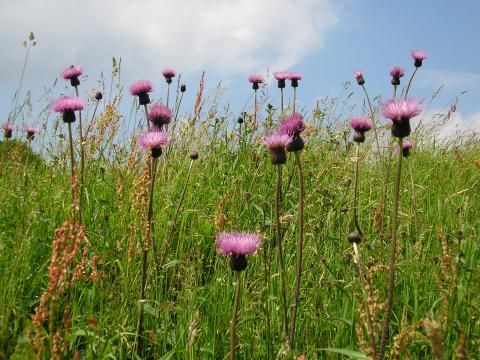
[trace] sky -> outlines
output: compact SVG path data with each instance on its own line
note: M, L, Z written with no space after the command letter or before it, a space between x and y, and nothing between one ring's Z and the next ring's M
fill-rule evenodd
M480 1L406 0L399 2L375 0L89 0L81 1L59 0L0 0L0 43L3 49L0 64L0 119L6 119L11 108L11 99L17 87L25 56L23 42L32 30L38 43L31 51L22 86L22 95L30 89L35 113L40 108L42 91L58 77L61 70L72 64L84 66L88 79L82 85L85 89L95 87L101 72L109 74L112 56L122 59L122 80L127 85L138 79L151 79L157 91L152 94L153 99L164 96L164 82L160 72L167 67L174 67L188 87L185 105L191 108L201 72L206 70L206 89L212 89L220 82L226 88L222 101L230 104L232 112L239 112L251 105L251 88L246 79L250 73L268 74L278 70L301 71L304 76L298 89L298 101L308 109L313 108L319 98L340 96L343 82L351 81L352 101L361 104L364 98L353 80L353 71L362 69L370 95L386 98L391 94L389 70L394 66L404 66L406 77L402 79L405 83L414 68L409 51L417 48L426 50L429 56L415 78L411 95L420 98L430 97L435 90L443 86L439 96L427 105L430 113L447 109L459 94L465 92L460 98L451 129L480 129L480 71L478 60L480 56L479 28ZM267 89L274 102L278 100L275 82L271 81ZM48 95L53 100L65 88L58 88Z

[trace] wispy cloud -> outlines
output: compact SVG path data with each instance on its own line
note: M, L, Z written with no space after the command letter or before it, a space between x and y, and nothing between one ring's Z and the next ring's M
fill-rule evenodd
M459 72L437 69L428 69L428 68L422 71L424 72L421 77L422 84L424 85L437 87L443 85L445 89L457 91L462 91L466 90L471 91L480 91L480 74L464 72Z

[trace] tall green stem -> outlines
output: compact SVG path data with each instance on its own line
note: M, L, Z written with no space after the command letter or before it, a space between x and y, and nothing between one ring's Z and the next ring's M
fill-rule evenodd
M283 319L285 335L285 338L288 339L288 324L287 303L286 296L285 273L285 263L283 251L282 238L281 224L280 219L281 195L282 185L282 166L277 164L277 174L276 191L275 204L276 234L276 241L278 249L280 277L281 294L281 298L283 311Z
M255 88L254 93L254 127L255 129L258 128L257 123L257 91Z
M170 83L168 83L167 86L167 93L166 106L169 107L169 99L170 87Z
M415 67L415 69L410 78L404 95L405 100L408 95L409 91L410 90L413 79L418 69L418 67Z
M236 271L236 283L233 306L230 333L230 360L235 360L236 342L236 328L237 320L241 289L241 282L242 280L240 271Z
M356 143L356 152L355 163L354 184L354 188L353 205L352 203L353 210L353 214L354 224L356 229L360 235L364 235L363 234L359 225L358 218L357 199L358 193L359 171L359 147L360 149L359 143Z
M304 190L303 171L301 162L300 157L300 151L295 151L295 157L298 169L300 193L299 194L299 222L298 235L297 262L296 277L294 293L294 302L292 308L292 313L290 329L290 335L288 340L289 348L293 350L296 325L297 312L298 308L300 287L301 283L302 267L303 245L303 241L304 235L303 231L304 225Z
M181 195L174 215L169 228L168 234L165 239L162 245L161 253L161 257L157 260L157 274L159 274L164 264L166 257L168 249L168 244L169 246L174 231L176 226L177 219L181 209L186 192L191 174L194 160L192 159L190 162L187 174Z
M297 112L296 111L296 87L294 87L293 90L293 107L292 105L293 113Z
M148 109L147 104L144 104L144 108L145 114L147 125L147 129L150 130L150 121L148 119Z
M284 93L283 88L280 88L281 96L281 114L283 117L284 109Z
M83 135L82 116L82 112L83 111L79 110L79 124L78 129L79 127L80 150L80 185L79 208L79 220L82 221L83 205L84 182L84 171L85 163L84 140ZM76 96L79 97L79 93L78 86L75 86Z
M397 246L397 231L398 227L397 222L398 215L399 199L403 153L401 150L403 147L403 138L399 138L398 143L398 149L399 147L395 182L392 220L391 249L389 264L389 279L386 306L386 313L383 325L380 349L380 354L379 359L383 358L385 352L385 348L389 335L389 328L391 317L394 292L395 274L395 265Z
M153 199L155 179L157 164L157 159L156 157L152 159L150 190L147 217L147 225L146 234L143 246L142 273L140 295L140 304L137 329L137 355L141 357L143 352L144 344L143 334L144 324L144 315L145 291L147 278L148 256L148 250L150 243L150 235L153 223Z

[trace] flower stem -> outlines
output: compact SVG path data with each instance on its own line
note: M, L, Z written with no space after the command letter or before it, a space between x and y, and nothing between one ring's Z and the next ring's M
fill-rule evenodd
M254 122L254 127L255 129L258 128L257 123L257 91L255 88L254 93Z
M397 85L394 85L393 88L393 98L395 101L396 97L397 89Z
M378 136L377 132L377 128L374 116L374 113L372 105L367 91L365 86L361 85L366 97L370 112L370 116L373 123L373 127L376 144L378 156L380 161L382 162L382 154L380 148ZM382 167L382 175L385 175L385 168Z
M240 298L241 287L241 283L242 279L241 276L241 272L237 271L236 274L236 284L234 298L234 303L233 305L232 316L230 334L230 360L235 360L236 340L236 332L237 316Z
M403 145L403 138L399 138L398 143L398 148L400 149L398 152L397 168L395 181L394 196L392 219L391 249L389 264L389 276L388 291L386 305L386 313L383 325L380 349L380 354L379 359L383 358L385 352L385 348L389 335L389 328L391 317L394 292L395 272L395 263L397 247L397 224L399 200L400 186L402 163L403 155L401 150Z
M294 87L293 90L293 113L295 113L296 109L296 87Z
M295 285L294 294L294 301L292 309L292 314L290 328L290 335L288 341L289 348L293 350L297 314L302 271L303 240L304 236L303 232L304 220L304 186L302 165L300 159L300 151L295 151L295 157L298 169L300 193L299 194L299 224L298 233L297 264Z
M169 107L169 99L170 87L170 83L168 83L167 86L167 93L166 106Z
M285 335L285 339L288 340L288 324L287 303L286 296L285 273L285 266L282 241L282 233L281 229L280 216L282 181L282 166L277 164L277 176L276 191L275 204L276 234L276 241L278 249L279 262L281 294L281 298L283 311L283 319Z
M150 242L150 233L152 228L153 222L153 197L154 191L155 177L157 165L157 158L153 158L152 160L150 188L149 201L148 205L146 234L143 246L142 275L141 281L140 298L140 306L138 319L137 332L137 355L140 356L142 355L144 346L143 331L145 295L146 282L147 278L148 254L148 250Z
M82 112L83 111L79 110L79 128L80 150L80 185L79 208L79 220L82 221L83 204L84 182L85 155L84 146L83 130L82 121ZM79 97L79 93L78 86L75 86L76 97Z
M176 225L177 219L181 209L188 185L192 170L194 160L191 160L189 166L187 174L181 195L173 218L170 224L169 232L162 245L161 253L161 257L157 260L157 276L163 267L166 257L168 249L168 245L169 245Z
M371 351L372 351L374 360L377 359L376 344L373 326L373 320L370 312L370 308L368 302L368 293L367 293L365 277L363 273L363 266L361 260L359 249L357 243L353 243L353 247L355 255L355 262L357 266L359 277L363 292L363 296L364 306L367 318L367 326L369 334Z
M148 119L148 109L147 104L144 104L144 108L145 114L147 125L147 129L150 130L150 121Z
M405 92L404 97L406 99L408 94L411 87L412 82L415 75L418 69L418 67L415 67L415 69L410 78Z
M284 109L284 93L283 88L280 88L281 96L281 114L283 117Z
M355 163L354 184L354 192L352 208L353 208L353 216L354 224L356 229L360 235L364 235L363 234L359 225L358 219L357 200L358 191L359 173L359 149L360 147L358 143L356 143L356 152Z

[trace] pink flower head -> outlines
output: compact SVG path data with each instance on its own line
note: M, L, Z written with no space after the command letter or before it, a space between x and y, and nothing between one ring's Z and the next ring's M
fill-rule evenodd
M381 108L383 117L390 119L395 122L401 122L399 121L409 120L419 114L422 110L421 104L417 100L409 98L404 100L394 100L392 99L382 104Z
M264 82L264 79L262 75L258 74L253 74L248 77L248 81L253 84L260 84Z
M6 123L1 125L1 129L2 129L6 132L15 130L15 126L12 124Z
M354 77L355 77L357 81L362 78L363 78L363 74L362 71L359 70L354 72Z
M169 68L162 70L162 75L166 78L171 78L175 77L176 73L174 69L170 68Z
M426 52L422 50L416 50L418 49L411 51L411 56L416 62L417 60L421 61L425 60L428 56L427 52Z
M150 81L146 80L140 80L130 85L129 90L132 96L138 96L142 94L146 94L152 91L153 87L152 83Z
M409 140L404 140L404 141L402 146L403 150L409 150L413 147L413 143Z
M249 255L255 253L258 249L261 243L261 239L260 236L254 233L243 233L234 232L230 233L222 233L217 236L217 250L220 254L227 255Z
M279 127L278 132L280 134L286 134L292 136L292 137L297 136L303 131L305 130L305 124L303 120L303 117L299 114L292 114L283 120Z
M400 67L396 66L398 67L393 67L390 72L390 75L395 78L400 78L404 76L404 69Z
M290 75L286 72L280 71L282 72L275 72L274 75L275 79L278 80L284 80L288 79L288 75Z
M358 132L363 133L370 130L371 129L373 125L370 119L362 117L355 117L351 119L351 128Z
M172 116L172 112L167 106L160 104L155 104L151 106L151 107L147 117L149 121L150 121L155 125L161 127L164 125L169 124L171 120Z
M278 132L274 132L264 138L263 142L269 149L273 149L284 148L292 141L292 136L288 134L283 134Z
M160 149L164 146L168 144L168 140L166 132L158 129L153 129L155 130L150 130L142 134L139 139L139 143L142 148L151 150Z
M72 65L70 67L64 70L61 74L62 78L66 80L71 80L69 79L75 78L83 74L84 69L80 66L76 66Z
M30 125L28 125L24 127L24 130L29 134L36 134L38 132L38 128L36 126Z
M52 109L56 112L62 113L75 111L84 109L85 103L80 97L73 97L63 96L53 102L52 107Z
M303 76L301 72L292 72L288 73L288 79L293 81L297 81L302 79Z

